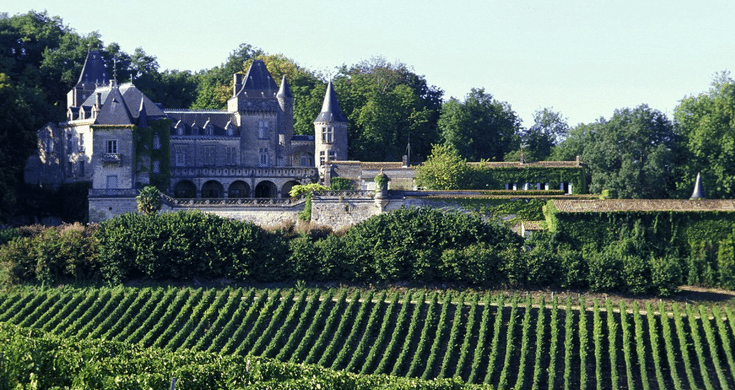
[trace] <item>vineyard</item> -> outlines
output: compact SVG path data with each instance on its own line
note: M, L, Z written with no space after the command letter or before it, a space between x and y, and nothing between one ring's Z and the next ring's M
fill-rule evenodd
M735 314L732 309L673 304L663 305L614 303L608 300L545 300L485 293L414 290L402 291L343 289L316 290L235 288L217 289L168 288L118 288L92 289L22 290L0 295L0 322L41 330L58 336L110 341L173 352L215 352L227 356L256 356L285 362L311 364L338 371L361 374L380 374L419 379L458 378L469 384L489 384L498 389L608 389L614 388L659 389L735 389L735 358L733 354Z

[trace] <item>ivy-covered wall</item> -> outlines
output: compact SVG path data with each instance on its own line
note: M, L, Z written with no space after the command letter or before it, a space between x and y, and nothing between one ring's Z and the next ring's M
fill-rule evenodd
M572 183L573 193L586 194L588 191L588 174L587 169L583 166L571 168L547 167L504 167L482 166L475 166L472 170L472 180L474 188L500 189L504 189L505 184L514 183L521 185L525 183L549 183L549 189L560 189L560 183Z
M157 187L161 192L168 192L170 184L170 136L169 132L170 120L149 121L149 127L143 128L135 127L136 139L136 165L143 171L149 173L150 180L150 184ZM152 168L154 160L160 163L158 173L154 173ZM153 137L157 134L160 144L160 148L154 148Z

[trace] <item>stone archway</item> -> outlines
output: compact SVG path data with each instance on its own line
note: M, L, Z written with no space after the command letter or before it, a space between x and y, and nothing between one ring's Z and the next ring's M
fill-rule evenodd
M277 188L275 184L269 181L261 181L255 188L255 198L275 198L277 195Z
M228 198L249 198L251 193L249 185L243 181L239 180L232 183L228 188Z
M215 180L211 180L206 182L202 186L201 193L202 198L222 198L224 195L224 190L222 184Z
M282 188L281 193L282 198L286 198L290 197L289 193L293 186L302 184L297 181L293 180L285 183Z
M183 180L176 183L174 187L174 197L179 198L196 198L197 191L196 186L194 183L188 180Z

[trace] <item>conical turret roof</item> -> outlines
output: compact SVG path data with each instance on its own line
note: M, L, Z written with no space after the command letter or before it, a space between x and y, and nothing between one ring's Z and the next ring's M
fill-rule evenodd
M703 187L700 173L698 173L696 178L695 185L693 192L690 198L691 199L704 199L706 198L706 194Z
M341 113L335 91L331 82L329 80L321 112L315 120L315 122L347 122L346 117Z
M288 83L285 75L283 75L282 80L279 91L278 90L277 97L279 97L293 98L293 96Z

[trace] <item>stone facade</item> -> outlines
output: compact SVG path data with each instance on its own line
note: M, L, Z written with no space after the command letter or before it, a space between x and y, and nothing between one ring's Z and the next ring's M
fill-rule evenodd
M66 183L91 182L90 203L90 220L97 221L132 209L119 195L153 184L177 198L286 198L292 186L319 181L318 157L321 153L328 159L347 159L347 121L341 113L330 82L323 107L314 123L320 147L316 146L314 135L294 135L293 130L293 96L285 76L278 87L262 61L255 60L246 74L234 74L234 88L225 110L165 109L153 102L131 83L120 85L107 74L100 52L90 51L77 84L67 95L67 121L59 123L50 123L38 131L38 149L26 164L25 179L31 184L58 186Z

